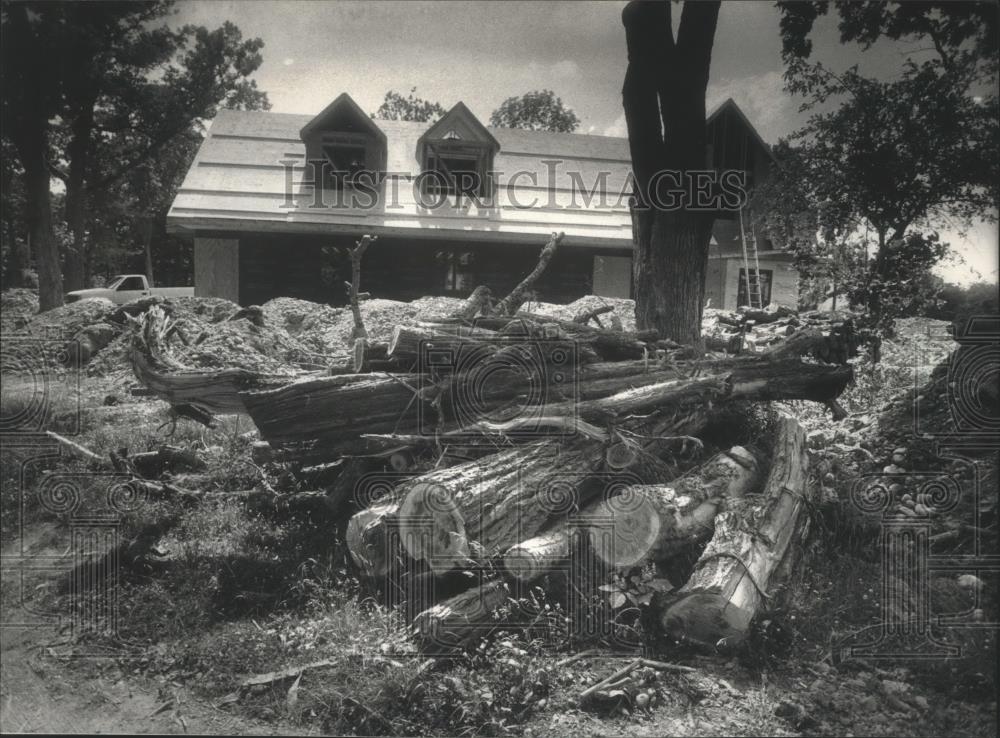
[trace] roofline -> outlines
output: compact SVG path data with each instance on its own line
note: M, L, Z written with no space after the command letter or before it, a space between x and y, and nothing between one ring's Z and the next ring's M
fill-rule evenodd
M346 234L359 236L365 234L389 237L404 237L410 239L427 239L454 240L473 245L485 243L503 243L533 245L542 245L552 230L546 227L540 227L538 232L501 232L489 230L439 229L416 228L356 223L322 223L301 221L293 223L281 220L205 217L175 217L168 219L167 232L173 234L188 234L196 236L201 232L244 234L261 233L278 233L302 235ZM567 233L563 243L569 246L586 248L619 250L625 253L632 253L633 245L630 232L619 237L607 236L586 236Z
M732 108L748 128L753 135L758 144L763 148L774 164L777 160L770 147L761 136L753 124L731 96L715 108L706 118L706 126L711 125L718 116L727 108Z
M458 101L455 105L424 131L418 140L418 146L423 144L424 140L430 136L437 128L442 127L445 120L453 114L466 114L481 130L490 143L495 152L500 150L500 144L488 129L468 107L462 101Z
M366 114L347 92L343 92L319 113L315 116L300 130L299 134L301 141L311 134L327 115L343 105L347 105L351 111L357 114L383 144L387 139L385 134L372 118Z

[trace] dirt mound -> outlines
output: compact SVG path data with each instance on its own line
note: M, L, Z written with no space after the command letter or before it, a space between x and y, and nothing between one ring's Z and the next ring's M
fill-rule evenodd
M614 298L591 295L587 295L567 304L561 304L542 302L528 302L523 306L524 311L568 321L573 319L580 314L603 307L610 306L614 309L610 313L599 316L601 323L606 327L611 328L615 324L612 315L618 318L623 330L635 330L635 304L634 300L622 298Z
M176 319L196 320L209 323L217 323L227 319L239 310L239 305L227 299L212 297L180 297L170 299L169 303L173 309L172 315Z
M177 349L175 355L181 362L193 367L240 367L262 373L295 375L300 369L323 369L328 363L320 356L306 347L282 328L267 325L259 326L248 320L240 319L211 325L188 346Z

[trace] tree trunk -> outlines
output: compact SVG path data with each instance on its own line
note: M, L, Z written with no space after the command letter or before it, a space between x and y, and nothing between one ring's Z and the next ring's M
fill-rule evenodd
M602 444L596 441L573 439L563 444L550 441L527 446L516 446L475 461L429 472L402 484L383 501L354 515L348 526L346 541L353 559L368 577L382 577L387 573L400 545L409 558L427 561L433 571L441 572L501 553L518 541L533 535L557 515L566 514L577 499L581 485L599 469L603 460ZM389 532L398 530L399 543L394 545Z
M528 582L544 574L552 565L569 558L574 529L578 529L590 536L592 552L614 569L634 566L645 560L662 561L687 546L709 536L718 507L724 499L741 497L751 490L757 479L758 462L751 453L739 446L718 454L697 469L671 483L627 487L620 493L587 506L575 519L563 519L552 528L509 549L504 558L505 570Z
M66 222L72 237L72 242L65 251L64 265L64 277L67 290L76 290L85 288L86 260L87 203L86 178L90 141L93 125L93 101L81 103L80 112L71 124L71 139L67 147L67 155L70 161L69 175L66 182Z
M142 224L141 229L143 241L145 262L145 272L148 282L151 287L155 284L154 277L153 263L151 247L152 243L153 219L150 215L140 216Z
M639 215L640 221L650 221L640 225L635 273L637 326L641 329L655 329L661 336L685 345L702 347L701 326L709 249L713 220L707 213L650 211Z
M735 505L716 517L714 534L688 581L678 592L680 599L671 604L661 618L665 630L676 638L711 648L730 648L742 642L765 597L769 596L772 576L807 520L806 506L811 490L808 484L808 455L804 430L794 419L785 417L779 421L770 472L759 502L748 501Z
M634 268L637 324L640 329L655 328L663 338L701 349L700 323L704 299L704 283L714 214L707 210L695 210L688 198L695 192L693 173L706 168L705 95L719 6L718 2L684 3L676 41L671 28L671 4L633 1L623 10L629 61L623 88L623 102L636 187L634 214L636 249ZM673 171L674 177L656 178L660 171Z
M39 311L43 312L64 304L64 292L58 247L53 230L50 190L50 178L46 160L47 134L44 130L31 136L31 150L20 153L25 172L26 207L30 248L36 260L39 284Z

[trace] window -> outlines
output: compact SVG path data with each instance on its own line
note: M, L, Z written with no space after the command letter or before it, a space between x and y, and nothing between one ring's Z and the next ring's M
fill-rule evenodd
M140 291L144 289L143 281L140 277L134 276L123 279L116 289L118 291Z
M468 195L478 197L485 197L489 191L487 175L487 151L471 146L456 147L439 144L427 147L423 172L435 172L436 175L426 175L424 179L426 192Z
M773 274L773 270L765 270L761 269L759 273L761 302L761 306L765 306L771 303L771 291ZM747 276L745 268L741 268L739 272L738 280L737 307L745 306L749 306L749 300L747 292ZM753 270L751 270L750 281L753 282L754 278Z
M356 174L367 168L366 149L364 145L331 143L323 145L323 151L326 158L324 169L324 182L326 187L340 187L346 182L351 182Z
M443 288L445 292L470 292L475 287L475 278L472 267L474 259L472 252L448 250L437 252L436 259L444 268L444 283Z

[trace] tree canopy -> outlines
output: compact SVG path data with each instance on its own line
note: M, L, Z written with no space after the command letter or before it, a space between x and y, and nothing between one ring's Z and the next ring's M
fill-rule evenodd
M574 112L563 104L561 100L552 90L543 89L508 98L491 114L490 124L496 127L515 128L538 131L565 132L573 132L578 128L580 121Z
M399 93L393 90L387 91L384 100L376 112L372 114L372 118L387 120L396 120L418 122L429 122L440 118L446 111L439 103L425 100L415 95L417 88L413 87L405 98Z
M856 66L837 71L811 61L810 31L816 18L829 10L827 3L782 3L781 27L788 89L804 97L803 109L813 111L806 125L776 150L780 164L770 182L760 187L755 199L755 212L775 240L796 252L806 278L824 277L844 288L854 301L866 306L871 322L885 331L903 306L914 305L919 293L928 289L930 269L945 255L947 248L937 237L935 224L945 222L967 225L977 218L994 217L998 201L1000 151L995 83L997 51L983 40L995 37L996 21L980 23L981 6L973 3L837 3L842 41L868 47L879 39L917 38L929 41L930 58L907 58L893 79L877 79L863 75Z
M219 107L266 109L269 102L250 77L262 62L260 38L244 40L238 27L228 22L215 30L189 25L174 29L163 23L172 9L172 1L142 2L4 4L3 109L4 137L10 137L24 180L29 240L39 267L40 301L44 309L62 303L62 266L69 289L84 285L92 266L100 220L111 212L136 214L126 193L137 171L153 172L177 153L192 154L191 136L200 134L201 120L215 116ZM67 238L57 239L52 209L51 178L60 179L65 187L65 207L58 215L65 219ZM141 218L148 218L159 205L146 202ZM169 167L181 178L189 160L180 167Z

